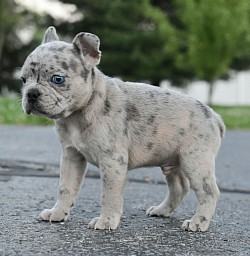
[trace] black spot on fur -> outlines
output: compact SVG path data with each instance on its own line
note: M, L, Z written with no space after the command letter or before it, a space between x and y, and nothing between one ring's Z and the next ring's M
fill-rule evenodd
M86 83L89 75L89 71L90 72L85 66L84 69L82 73L82 77L84 78L85 83Z
M108 115L109 112L111 108L110 102L109 101L107 97L104 103L104 109L103 113L104 115Z
M200 216L200 221L201 223L206 222L208 221L206 217L202 216Z
M66 46L62 46L57 49L59 52L60 52L64 51L66 48Z
M113 144L114 140L116 136L116 135L114 131L108 123L108 132L110 136L109 135L110 141L109 139L110 145Z
M153 145L152 141L151 143L150 141L147 145L147 149L150 150L152 149Z
M156 117L155 115L152 115L148 118L147 123L148 125L152 125L153 124Z
M158 129L156 125L155 127L153 127L152 134L154 137L157 133L157 129Z
M109 156L112 156L114 152L114 150L112 147L111 149L107 149L103 150L103 154L104 153Z
M213 191L212 190L210 185L206 182L206 178L203 178L203 189L207 195L208 195L213 197L214 195Z
M64 61L60 63L62 64L61 65L64 70L68 70L69 68L68 64Z
M196 100L196 105L200 107L206 118L210 118L212 116L211 111L208 107L201 103L200 101Z
M71 84L68 84L66 85L62 87L61 86L61 90L65 91L69 91L72 87Z
M40 74L38 74L37 79L37 83L39 83L40 79Z
M36 73L35 69L32 68L31 70L34 75Z
M194 116L195 114L195 112L194 111L190 111L189 114L191 120Z
M117 159L120 164L121 165L125 165L126 163L125 164L124 158L125 157L121 156Z
M214 131L215 129L212 123L210 125L211 130Z
M150 91L149 94L150 98L154 98L155 97L155 93L152 91Z
M179 129L179 133L181 136L185 135L185 130L182 128Z
M99 97L102 99L103 98L103 94L99 91L96 91L96 93L98 96Z
M126 94L128 93L128 90L125 88L123 87L125 86L119 85L119 87L125 95Z
M128 136L128 128L126 123L126 127L125 125L123 132L125 136Z
M127 102L125 107L126 113L126 120L129 121L138 121L140 117L140 114L138 110L135 105L135 104Z
M69 190L65 188L60 188L59 191L60 196L61 195L65 195L69 194Z
M91 76L92 84L94 84L95 76L94 68L92 68L91 72Z
M148 126L144 125L139 125L139 127L138 127L141 132L144 133L148 130Z
M33 61L29 64L32 66L37 66L38 63L37 62L33 62Z
M49 49L49 51L53 52L57 49L53 46L51 46ZM44 50L44 46L42 49Z
M71 69L75 72L76 72L77 68L77 62L73 59L71 59L69 65Z
M150 99L151 97L152 99L158 96L159 95L159 91L155 90L153 90L149 92Z
M126 118L123 119L123 125L124 123L123 128L124 126L123 130L123 134L127 137L128 137L128 123Z
M139 129L134 131L134 135L139 136L141 135L141 131Z
M170 95L172 94L169 92L164 93L169 96Z

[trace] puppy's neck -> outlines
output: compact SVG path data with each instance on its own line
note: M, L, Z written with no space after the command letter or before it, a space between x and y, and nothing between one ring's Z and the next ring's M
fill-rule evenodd
M100 71L96 68L94 68L92 72L94 72L92 76L92 84L93 88L92 93L87 104L86 105L83 110L84 112L85 117L88 122L90 122L94 120L102 110L104 106L107 95L106 78L106 76Z
M96 68L94 68L91 72L91 82L92 90L85 104L68 116L64 117L57 121L58 125L60 123L74 122L77 120L84 120L84 123L88 124L93 124L96 122L96 118L98 118L100 112L102 112L105 107L105 103L107 95L107 82L106 82L109 78L102 73L101 71Z

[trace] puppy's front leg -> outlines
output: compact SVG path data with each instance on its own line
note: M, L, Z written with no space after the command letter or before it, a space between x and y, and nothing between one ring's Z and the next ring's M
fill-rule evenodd
M109 230L117 228L120 222L120 219L123 212L123 195L124 189L127 173L127 163L124 156L120 156L116 158L117 160L112 159L102 164L101 169L101 180L102 184L101 199L101 213L100 217L94 218L89 224L89 228L100 229L107 229Z
M60 175L60 179L58 191L57 201L55 205L52 209L44 209L39 216L40 219L47 221L65 221L69 217L70 209L73 206L75 198L80 188L84 175L86 171L86 163L85 159L78 151L73 148L68 148L63 150L63 153L61 158Z

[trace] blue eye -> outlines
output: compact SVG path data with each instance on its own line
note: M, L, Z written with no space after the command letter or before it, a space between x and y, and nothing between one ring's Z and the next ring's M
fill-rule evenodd
M65 77L57 75L53 75L51 78L51 82L58 85L64 83L65 81Z

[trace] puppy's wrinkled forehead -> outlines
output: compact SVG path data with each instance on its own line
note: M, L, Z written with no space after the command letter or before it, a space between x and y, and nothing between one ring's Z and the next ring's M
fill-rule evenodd
M70 72L77 73L78 69L82 67L83 63L78 50L74 45L70 44L60 41L55 41L53 42L45 43L36 48L27 58L23 66L23 76L30 76L33 74L40 72L50 73L65 74Z
M33 51L27 58L22 69L22 79L25 84L27 79L27 81L34 82L34 78L37 83L43 81L47 81L52 78L52 76L74 77L82 76L86 79L86 74L100 63L101 53L99 49L100 41L96 35L89 33L81 32L75 36L71 44L59 40L54 27L49 27L46 31L43 38L42 44Z

